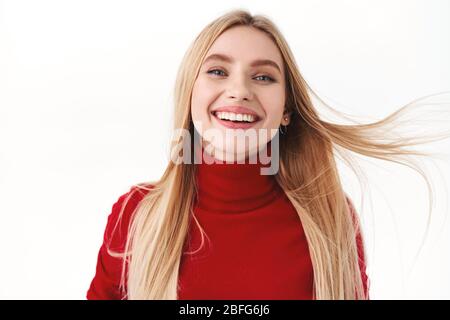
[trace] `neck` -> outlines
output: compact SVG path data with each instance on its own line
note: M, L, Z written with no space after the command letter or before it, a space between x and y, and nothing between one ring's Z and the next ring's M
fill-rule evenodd
M197 147L196 152L201 162L195 165L198 190L197 205L203 209L220 213L235 213L251 211L268 204L279 194L280 189L274 175L261 175L261 169L265 167L270 166L270 162L264 165L257 156L256 163L244 162L238 161L230 163L219 161L207 153L204 148ZM268 155L270 158L270 148L268 148Z

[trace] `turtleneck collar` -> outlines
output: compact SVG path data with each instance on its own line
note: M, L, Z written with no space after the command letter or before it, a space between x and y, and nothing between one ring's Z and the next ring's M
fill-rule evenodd
M269 167L271 164L262 164L259 160L253 164L246 160L244 164L235 163L217 162L201 148L201 162L202 163L196 164L196 174L198 190L198 196L196 203L201 209L217 213L241 213L254 210L264 206L272 202L279 194L281 189L275 179L275 175L261 175L260 169L264 167ZM270 157L270 141L267 146L268 148L268 154ZM199 155L200 148L197 147L196 151Z

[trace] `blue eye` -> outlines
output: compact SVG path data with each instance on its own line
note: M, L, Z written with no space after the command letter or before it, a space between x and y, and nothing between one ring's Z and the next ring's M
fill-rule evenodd
M273 82L274 80L274 79L270 77L265 75L260 75L262 76L258 76L255 78L265 77L267 79L269 79L265 81Z
M211 74L218 75L213 73L215 71L223 72L223 71L218 69L214 69L212 70L211 70L206 73Z
M215 73L216 71L220 73L224 73L225 72L219 69L213 69L209 71L206 73L215 75L219 76L223 75L221 74ZM263 77L267 80L262 80L265 82L275 82L275 80L274 79L270 77L265 75L261 75L254 78L259 78Z

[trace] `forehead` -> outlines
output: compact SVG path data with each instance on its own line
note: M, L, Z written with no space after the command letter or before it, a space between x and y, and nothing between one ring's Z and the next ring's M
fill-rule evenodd
M252 27L244 26L238 26L227 30L216 39L207 53L206 57L212 54L218 53L228 55L243 63L250 63L255 60L262 59L269 59L275 61L278 65L283 66L282 57L277 47L270 37L262 31Z

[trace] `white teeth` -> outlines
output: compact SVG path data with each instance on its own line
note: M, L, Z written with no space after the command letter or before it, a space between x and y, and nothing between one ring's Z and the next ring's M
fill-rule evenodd
M223 119L234 121L242 121L253 122L255 121L255 117L253 115L247 114L238 114L230 112L216 112L215 114L218 118Z

